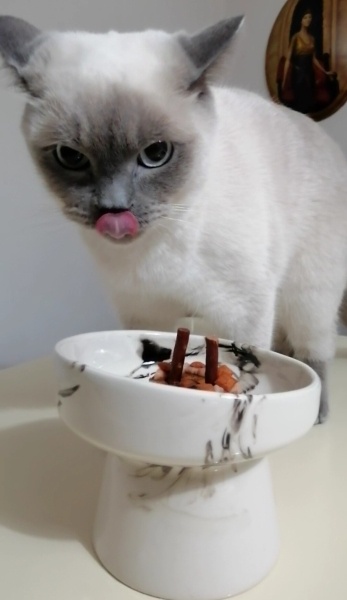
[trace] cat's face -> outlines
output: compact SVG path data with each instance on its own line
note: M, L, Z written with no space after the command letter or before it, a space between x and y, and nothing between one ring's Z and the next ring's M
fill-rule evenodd
M0 18L0 50L30 95L22 123L25 136L33 157L46 182L61 202L65 214L70 218L118 239L143 232L168 215L173 206L183 203L188 191L197 179L203 143L208 137L213 118L213 108L205 78L205 71L240 25L240 19L230 21L209 30L192 38L151 31L133 34L120 34L113 32L106 34L63 33L43 34L20 20L12 19L10 25ZM18 30L26 42L7 57L9 46L12 52L19 37ZM1 27L9 39L9 44L1 39ZM111 235L115 225L118 234Z
M23 122L25 135L33 156L45 180L63 204L63 210L67 216L88 226L94 226L103 214L127 210L133 214L141 231L169 213L171 204L179 201L191 177L199 140L197 113L206 114L209 109L207 99L201 110L196 107L196 95L176 86L178 76L182 77L179 66L167 60L167 67L159 58L156 62L136 38L137 54L132 61L129 55L123 63L113 59L113 54L118 57L122 44L118 36L85 36L81 39L65 34L55 40L54 49L44 49L45 60L41 62L38 75L39 97L27 106ZM165 55L170 39L144 34L145 44L160 55ZM100 50L100 66L89 45L97 49L98 43L102 45L106 56ZM70 44L70 61L65 55Z

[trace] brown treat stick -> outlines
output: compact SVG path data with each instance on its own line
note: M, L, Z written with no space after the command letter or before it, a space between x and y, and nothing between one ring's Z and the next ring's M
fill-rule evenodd
M205 337L206 345L206 364L205 381L206 383L214 385L217 379L218 375L218 339L214 337Z
M167 382L172 385L177 385L180 383L182 375L186 352L188 344L190 333L189 329L183 328L179 328L177 331L177 335L173 353L172 352L171 369L167 378Z

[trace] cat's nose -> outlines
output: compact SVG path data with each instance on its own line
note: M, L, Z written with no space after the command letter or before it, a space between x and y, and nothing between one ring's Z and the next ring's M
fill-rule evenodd
M94 210L93 213L93 217L95 221L96 221L105 214L118 214L127 211L128 209L124 207L125 208L115 207L111 207L99 205L97 205Z
M121 174L117 174L117 176L112 179L103 182L99 190L99 196L96 203L96 207L100 214L111 213L118 213L129 210L129 195L126 178Z

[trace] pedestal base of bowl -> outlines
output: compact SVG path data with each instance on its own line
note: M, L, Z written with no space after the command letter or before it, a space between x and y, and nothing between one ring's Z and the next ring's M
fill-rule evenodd
M100 561L113 576L130 587L144 593L167 600L216 600L236 595L255 585L267 575L276 561L279 550L279 542L275 509L270 473L267 458L242 462L191 468L158 466L124 460L113 454L107 454L106 462L94 531L94 546Z

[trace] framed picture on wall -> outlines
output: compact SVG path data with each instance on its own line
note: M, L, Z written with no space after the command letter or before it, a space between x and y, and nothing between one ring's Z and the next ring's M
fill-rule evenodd
M331 115L345 103L347 96L347 0L288 0L279 14L273 26L268 42L266 53L266 78L269 91L273 99L295 110L308 115L318 121Z

